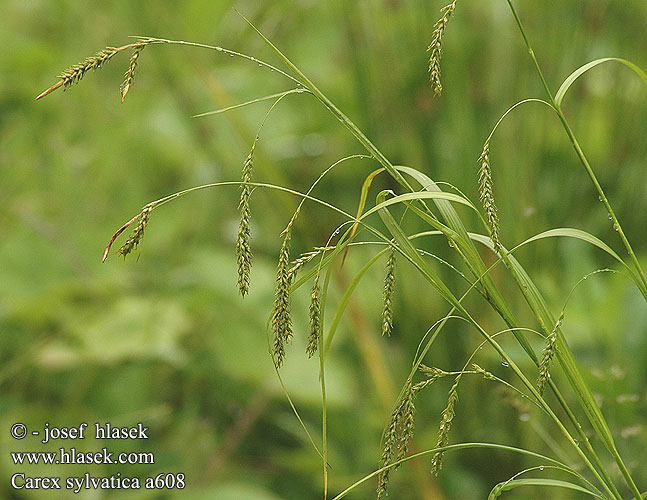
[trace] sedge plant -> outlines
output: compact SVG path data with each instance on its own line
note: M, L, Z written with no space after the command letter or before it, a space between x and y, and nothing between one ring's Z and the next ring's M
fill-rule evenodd
M432 474L440 473L445 453L461 450L490 449L521 455L536 464L491 487L491 500L514 488L526 486L552 486L580 492L601 499L644 498L639 479L633 476L619 453L614 437L573 355L564 326L564 310L552 311L541 291L514 254L519 248L547 238L571 238L605 251L617 264L617 271L626 274L647 301L647 277L608 198L563 111L562 104L572 84L592 68L611 61L627 66L647 85L647 74L635 64L615 57L594 60L577 69L554 91L547 81L513 2L505 0L545 93L544 97L525 99L510 106L486 137L477 163L480 207L455 188L446 189L417 168L393 164L378 148L294 63L244 16L240 16L281 60L282 68L241 52L201 43L145 37L118 48L109 47L62 72L57 83L38 96L38 100L60 87L68 88L124 51L131 56L121 89L122 102L134 85L136 69L144 48L161 44L199 48L234 56L271 69L291 86L284 91L199 116L215 114L267 100L271 103L244 161L240 180L214 183L188 188L149 203L111 237L103 257L104 262L117 238L131 226L135 227L118 252L125 257L140 245L152 213L159 207L196 191L234 185L240 188L240 220L236 245L239 295L245 297L249 290L252 255L250 198L256 188L284 192L300 200L298 206L284 228L278 258L274 306L267 323L267 346L281 384L281 369L294 334L290 297L305 288L310 300L307 357L318 356L321 391L321 443L316 443L286 390L285 394L321 462L323 499L339 500L367 481L375 479L377 499L389 493L389 480L398 467L413 459L427 457ZM399 267L411 265L429 285L429 292L439 295L447 304L448 312L423 333L383 432L378 467L341 491L329 492L329 475L334 472L329 462L326 363L342 317L361 280L380 261L385 267L381 334L387 338L393 330L393 298ZM519 243L507 247L500 228L493 181L497 163L490 145L498 126L509 114L528 103L538 103L557 117L578 161L589 177L628 256L624 259L599 237L575 228L557 228L545 231ZM295 94L308 94L330 112L364 148L365 153L346 156L324 169L306 192L254 180L254 161L258 138L277 104ZM451 433L463 378L472 376L501 385L541 411L565 447L570 447L577 463L525 449L491 442L451 443ZM511 374L506 380L475 363L480 349L473 351L460 370L448 371L425 364L437 338L455 321L465 322L485 346L495 351ZM365 157L377 163L362 185L357 214L351 214L315 195L318 184L333 170ZM417 398L440 378L453 379L445 408L441 414L437 440L423 451L409 453L415 425ZM295 222L306 202L320 205L346 219L321 245L295 258L290 251ZM350 246L361 244L375 247L375 255L364 264L335 305L328 298L333 268L344 260ZM433 29L428 50L431 91L438 98L442 92L441 63L444 37L458 8L456 0L441 9L441 16ZM491 273L495 267L506 270L537 320L533 328L521 323ZM505 331L490 332L466 305L466 297L477 296L496 312L506 325ZM445 238L454 251L457 260L452 264L417 248L419 238ZM525 369L500 342L500 335L513 335L533 368ZM377 192L373 205L369 205L371 183L378 176L390 176L399 188ZM465 285L460 291L441 278L437 265L444 265L457 274ZM469 229L455 208L460 204L474 213L481 226ZM405 221L412 217L427 227L422 233L408 234ZM528 339L529 334L543 338L544 348L539 353ZM619 482L608 466L610 458L623 479ZM327 325L325 308L334 308L331 321ZM551 375L556 370L561 372L559 387ZM368 236L369 241L360 241L359 235Z

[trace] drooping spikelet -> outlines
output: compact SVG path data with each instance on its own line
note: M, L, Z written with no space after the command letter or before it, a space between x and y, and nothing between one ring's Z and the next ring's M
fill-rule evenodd
M122 102L132 82L138 56L144 46L158 41L152 39L141 39L140 41L119 47L108 47L99 52L68 68L58 75L59 81L37 96L35 100L41 99L50 93L61 87L68 88L82 79L89 70L96 70L100 68L112 59L118 53L128 50L133 50L130 63L130 67L126 73L124 82L121 87Z
M309 262L315 257L325 251L330 250L335 247L315 247L312 251L306 252L302 254L296 259L291 262L291 266L288 273L293 280L299 270Z
M321 300L319 278L318 273L315 278L311 293L311 299L309 311L310 329L310 333L306 350L308 357L311 358L317 351L320 341Z
M250 274L252 258L251 245L250 247L251 234L250 217L251 219L250 204L250 200L252 189L249 183L251 182L253 173L253 159L255 148L255 144L246 159L243 166L242 175L240 199L238 208L240 213L240 219L236 247L236 251L238 270L238 286L240 294L244 297L249 291Z
M390 420L383 437L383 451L380 460L380 468L386 467L405 458L409 444L413 436L415 419L415 403L419 392L437 380L451 374L446 371L421 365L420 370L425 374L426 379L415 384L409 379L406 386L403 397L391 416ZM382 471L378 476L378 482L377 493L378 499L383 495L387 495L390 472L398 468L399 464Z
M501 248L499 236L499 225L498 214L493 191L493 185L489 155L489 140L486 141L481 155L478 160L480 165L479 176L479 191L482 204L491 233L494 249L498 252Z
M417 383L414 387L418 391L423 389L440 378L450 375L450 373L438 368L434 367L429 367L421 363L419 370L426 375L426 379L422 381Z
M488 371L476 364L472 364L472 369L479 374L483 376L486 380L495 381L499 380L494 374Z
M543 352L542 359L539 366L539 373L537 383L538 393L543 396L548 379L550 376L550 368L556 349L556 343L558 331L564 319L564 313L562 312L552 331L546 340L546 344Z
M439 96L442 92L441 75L441 68L440 63L442 56L442 46L443 38L449 19L455 11L457 0L455 0L441 9L442 17L438 20L434 26L433 38L427 50L430 54L429 65L430 82L435 96Z
M274 335L274 352L276 367L280 368L283 362L285 354L285 343L291 340L293 334L291 314L290 297L291 277L289 273L291 229L291 225L289 225L285 232L283 241L279 256L277 272L275 298L274 307L272 317L272 324Z
M395 286L396 251L392 246L387 261L384 281L383 296L382 323L382 335L391 335L393 324L393 298Z
M459 375L449 392L448 404L442 413L440 426L439 427L439 433L436 447L440 448L446 446L449 440L448 439L455 414L455 405L458 400L458 394L457 392L460 375ZM431 468L431 473L437 475L442 466L443 452L436 452L432 459Z
M137 65L139 56L141 52L148 42L143 41L138 44L134 46L131 55L129 67L125 74L123 83L120 88L121 98L122 96L121 102L123 103L130 88L134 80L134 75Z
M138 223L126 242L119 250L119 254L125 257L138 247L144 235L145 230L149 221L151 211L153 208L151 205L144 207L138 218Z
M110 60L115 55L120 51L116 47L108 47L92 56L88 57L81 62L76 64L65 70L57 76L62 80L65 89L81 80L89 70L96 70L100 68Z
M409 379L404 394L398 405L393 412L383 438L383 451L380 460L380 468L386 467L400 460L405 457L408 450L408 446L414 430L415 408L415 402L418 391ZM378 477L377 496L378 500L384 495L388 494L388 485L391 471L397 469L399 465L380 471Z

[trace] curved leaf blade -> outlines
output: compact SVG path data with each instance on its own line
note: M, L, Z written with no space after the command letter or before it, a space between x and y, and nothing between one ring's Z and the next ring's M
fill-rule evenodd
M604 498L604 497L581 486L571 482L553 479L531 478L525 479L515 479L501 483L495 486L490 493L487 500L493 500L499 497L502 492L512 490L512 489L524 486L547 486L558 487L572 490L587 494L597 498Z
M647 84L647 75L640 67L629 61L624 59L613 57L608 57L592 61L582 66L569 75L564 81L557 92L554 99L556 106L560 107L564 97L567 91L578 78L591 69L603 63L610 62L618 62L627 66L631 69Z

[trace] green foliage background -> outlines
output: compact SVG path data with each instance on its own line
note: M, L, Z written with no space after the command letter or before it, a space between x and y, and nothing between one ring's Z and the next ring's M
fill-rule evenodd
M123 55L64 94L61 90L36 103L32 99L53 83L59 71L108 45L128 44L128 35L147 35L220 45L277 62L231 7L236 6L304 70L394 163L416 166L437 181L448 181L477 201L476 159L495 121L514 101L543 94L504 1L460 2L446 34L443 62L444 94L435 100L427 83L425 51L442 3L416 0L311 1L164 1L152 2L3 0L0 41L0 497L8 500L71 498L63 492L12 490L8 478L20 469L12 463L8 451L56 449L60 446L155 452L155 466L37 466L20 468L34 475L149 475L165 472L185 472L189 489L179 492L84 491L75 498L293 499L318 497L322 488L319 458L308 443L277 382L263 333L271 307L280 233L298 202L285 194L256 190L252 198L254 263L251 294L243 300L236 293L235 247L238 191L231 187L197 193L154 212L139 254L123 262L114 255L103 265L100 256L111 234L150 201L188 186L237 179L268 103L197 120L193 115L289 88L280 76L241 60L198 49L154 45L143 50L135 82L123 106L118 91L128 60ZM382 278L379 268L366 277L343 322L328 369L331 493L375 469L380 454L379 439L420 337L447 308L405 264L399 268L394 336L378 337ZM620 249L606 215L555 118L540 106L526 105L505 120L490 146L503 243L511 246L542 230L566 225L585 229ZM647 316L644 302L623 277L602 274L580 286L565 311L564 329L609 421L626 460L638 478L647 476ZM606 65L577 81L564 107L642 262L646 263L647 89L626 67ZM573 69L597 57L619 56L647 68L647 4L642 0L544 1L518 7L548 80L554 90ZM340 157L364 151L313 98L297 94L284 100L273 114L257 146L255 179L305 190L321 171ZM486 440L547 451L552 428L490 384L474 379L462 386L452 442ZM495 483L507 479L524 465L518 457L478 450L449 456L440 478L432 478L423 459L394 473L390 498L484 498ZM585 273L612 265L605 256L579 243L549 240L518 254L559 314L572 287ZM320 402L317 361L304 358L308 292L294 295L295 339L282 374L306 424L320 441ZM97 443L93 439L42 446L35 439L13 440L8 433L12 424L69 426L107 421L128 427L142 421L152 430L148 442ZM351 162L333 173L315 194L355 213L363 178L377 166L367 160ZM319 207L307 206L294 231L293 255L322 244L342 220ZM419 399L415 449L432 448L449 386L440 382ZM429 357L427 364L458 370L479 339L456 323ZM371 252L352 248L346 265L334 274L334 291L339 294ZM573 493L527 489L520 498L576 498ZM505 376L498 358L484 351L478 364ZM429 240L427 250L452 259L447 244ZM484 309L481 322L495 332L502 324ZM348 498L373 498L373 481ZM519 316L531 318L518 297ZM392 187L386 179L377 179L375 188Z

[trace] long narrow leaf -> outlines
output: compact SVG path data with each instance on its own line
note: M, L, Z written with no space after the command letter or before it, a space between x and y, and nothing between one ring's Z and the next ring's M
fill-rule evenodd
M615 443L609 428L597 404L576 363L572 353L563 334L558 328L557 345L557 358L563 370L590 422L607 449L613 454L616 450ZM541 293L523 267L513 256L508 254L508 261L515 278L519 283L529 305L535 314L543 330L548 334L553 330L556 320L550 312L546 302ZM495 251L490 238L480 235L470 234L471 237Z
M359 225L359 220L361 216L365 206L368 197L368 193L373 180L379 174L386 170L383 168L379 168L370 173L365 179L362 186L360 195L360 199L356 217L358 219L353 226L350 234L349 239L352 239ZM347 247L344 253L342 260L342 267L344 263L348 253L349 247Z
M501 483L495 486L488 497L488 500L493 500L499 497L503 491L509 491L516 488L526 486L540 486L545 487L550 486L563 488L585 493L597 498L603 499L604 497L597 493L591 491L577 484L565 481L552 479L534 478L529 478L525 479L515 479Z
M603 63L612 61L621 63L629 67L647 84L647 75L643 70L633 63L624 59L613 57L609 57L607 58L603 58L592 61L582 66L569 75L561 85L556 94L554 100L556 105L560 106L567 91L578 78L591 69Z

